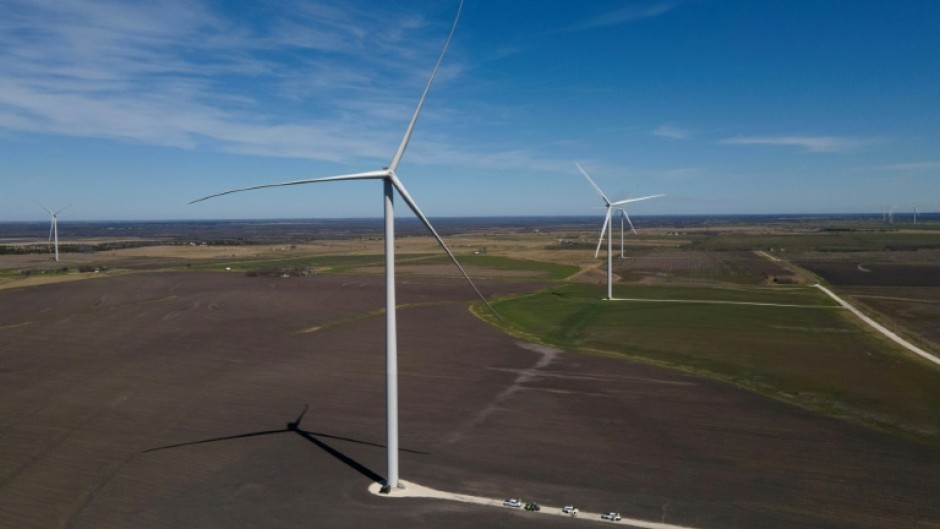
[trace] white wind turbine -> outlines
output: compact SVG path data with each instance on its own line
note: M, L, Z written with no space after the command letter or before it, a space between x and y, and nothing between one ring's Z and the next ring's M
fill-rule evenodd
M402 139L387 168L367 172L262 185L226 191L194 200L193 203L228 194L266 188L345 180L382 180L384 186L386 300L387 436L387 452L388 472L385 491L401 487L399 479L398 448L397 334L395 284L395 254L394 209L394 189L438 242L479 297L490 310L496 313L407 191L397 176L396 171L411 137L420 112L454 34L463 4L461 0L452 26L439 57Z
M52 243L54 239L54 259L57 263L59 260L59 247L58 243L57 220L57 215L72 205L70 204L58 210L52 211L41 204L39 204L51 217L50 231L48 240Z
M620 212L620 219L621 223L620 238L621 246L620 251L620 255L621 259L625 257L624 252L624 219L628 223L631 231L634 235L638 235L638 234L625 208L621 207L617 208Z
M605 233L610 225L610 232L608 232L608 244L607 255L608 259L607 268L607 299L612 301L612 234L613 230L612 221L612 213L613 209L621 209L623 218L625 217L629 220L624 208L620 207L626 204L664 196L661 194L611 202L584 169L577 163L574 164L594 188L604 201L606 208L605 221L600 236L598 245L595 254L595 258L598 256ZM632 221L630 221L631 230L633 228Z

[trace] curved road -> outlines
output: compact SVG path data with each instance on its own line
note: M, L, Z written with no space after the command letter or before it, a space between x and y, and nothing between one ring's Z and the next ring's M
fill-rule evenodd
M843 307L850 311L867 324L891 340L912 352L935 364L940 365L940 358L912 344L895 333L877 322L844 300L829 289L816 282L813 286L823 291ZM755 253L772 261L784 263L786 262L763 251L756 251ZM870 271L864 269L860 263L858 268L863 271Z
M413 483L400 481L405 487L400 489L394 489L388 494L380 494L381 485L373 482L368 489L372 494L385 497L432 498L511 509L503 506L503 500L448 492L436 490ZM579 512L576 517L563 513L561 508L542 506L540 511L530 512L534 515L547 515L562 516L579 520L614 523L601 518L601 513ZM696 529L688 526L682 526L660 522L655 522L624 517L617 523L624 525L646 529Z

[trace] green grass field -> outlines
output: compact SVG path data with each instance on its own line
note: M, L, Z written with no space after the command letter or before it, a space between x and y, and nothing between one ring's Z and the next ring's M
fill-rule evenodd
M668 287L630 287L618 285L614 292L617 298L699 299L811 305L807 308L616 301L602 301L603 290L601 286L565 284L529 295L501 300L493 304L507 322L509 331L530 339L570 349L619 355L665 365L727 381L811 409L890 431L906 433L932 442L940 442L940 371L928 363L909 357L859 325L843 310L835 308L821 293L808 289L771 290Z

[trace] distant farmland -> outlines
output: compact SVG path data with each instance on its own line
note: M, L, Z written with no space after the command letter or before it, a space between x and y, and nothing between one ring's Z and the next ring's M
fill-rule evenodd
M658 249L637 256L631 247L625 259L614 261L614 271L620 275L627 281L641 281L648 282L658 279L662 281L695 282L722 282L746 285L756 285L792 277L792 273L775 263L748 251L711 252L694 250Z
M912 286L935 287L940 286L940 264L912 264L872 263L837 261L802 261L796 260L796 264L813 272L835 286L890 286L905 287Z

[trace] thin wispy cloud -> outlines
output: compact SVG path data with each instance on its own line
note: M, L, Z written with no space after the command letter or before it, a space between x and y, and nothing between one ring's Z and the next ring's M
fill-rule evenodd
M18 132L110 139L187 149L204 148L235 153L345 161L376 156L386 157L412 110L447 29L443 24L431 25L421 17L374 6L351 6L341 2L270 7L249 3L253 16L233 19L209 4L179 0L159 0L142 4L114 1L0 0L0 98L0 133ZM438 81L459 77L461 70L452 60Z
M847 137L825 136L741 136L720 140L720 143L730 145L751 145L797 147L809 152L824 153L837 152L851 150L872 143L871 140L860 139Z
M454 143L443 143L434 139L427 138L409 148L409 158L411 162L428 165L449 164L483 169L489 173L505 171L534 171L539 173L562 174L576 174L572 159L559 157L559 150L567 150L572 146L571 142L562 141L544 144L505 149L481 151L473 146L458 145Z
M673 125L665 124L658 127L652 131L652 134L658 136L673 139L685 139L689 137L691 133L687 130Z
M940 170L940 162L934 161L936 162L913 162L887 165L880 168L889 171L906 172L933 171Z
M53 0L0 0L0 12L12 13L0 22L0 135L28 133L114 140L136 144L259 156L309 159L344 164L385 160L399 140L447 31L447 16L433 24L416 15L342 3L299 3L293 8L272 9L253 3L254 16L234 19L193 1L163 0L153 9L78 0L61 11ZM411 146L409 164L459 164L488 170L521 170L559 172L564 160L551 160L552 151L535 148L491 149L483 146L457 145L446 133L447 124L466 120L466 101L460 109L451 108L446 100L435 100L422 114L422 131L442 129ZM437 88L466 74L460 60L449 57L436 78Z
M567 31L580 31L618 25L655 17L665 14L675 9L682 3L678 0L662 0L651 2L647 1L641 2L634 2L615 10L598 15L583 22L567 29Z
M686 167L684 168L671 169L661 172L661 176L666 179L682 179L697 176L701 176L707 172L704 168L698 167Z

